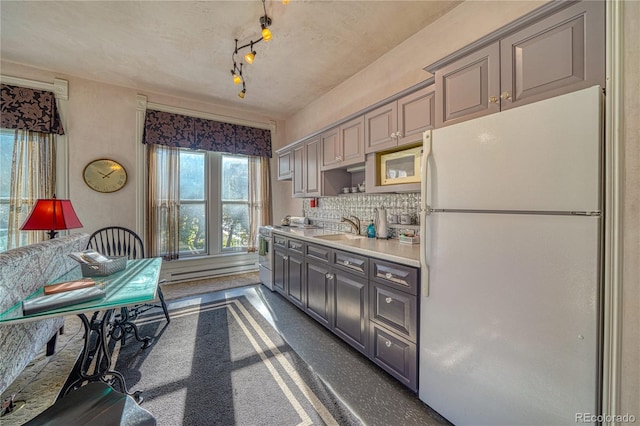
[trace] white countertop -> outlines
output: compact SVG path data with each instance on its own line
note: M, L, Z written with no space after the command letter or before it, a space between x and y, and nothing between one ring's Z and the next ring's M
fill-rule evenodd
M361 238L349 240L342 240L338 241L321 239L316 237L323 235L341 234L339 232L327 230L319 228L298 228L282 227L280 228L272 228L274 233L285 235L316 244L323 245L372 257L390 261L409 266L420 267L420 245L400 243L397 239L384 240L372 238Z

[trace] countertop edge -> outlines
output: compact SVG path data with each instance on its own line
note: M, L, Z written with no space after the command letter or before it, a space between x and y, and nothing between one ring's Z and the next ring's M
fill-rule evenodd
M390 252L401 244L397 239L383 240L377 240L377 242L389 246L389 251L381 251L373 249L360 247L338 241L328 240L321 239L311 235L305 235L305 230L278 229L274 228L272 233L282 235L286 237L293 238L316 244L321 245L340 250L352 252L374 258L379 259L417 268L421 267L419 256L419 245L408 245L407 249L412 248L418 251L418 258L416 259L395 255ZM327 232L322 235L339 234L339 232ZM323 231L316 229L314 232Z

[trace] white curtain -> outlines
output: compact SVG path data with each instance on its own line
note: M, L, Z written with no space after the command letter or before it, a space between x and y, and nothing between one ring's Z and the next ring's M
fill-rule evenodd
M148 173L147 228L147 250L152 257L159 256L166 260L173 260L178 258L179 250L179 211L180 207L179 182L180 173L179 148L150 144L148 144Z
M249 169L248 173L249 187L249 241L248 252L255 252L257 249L257 228L262 225L271 224L271 198L270 167L269 158L265 157L255 157L253 156L249 158Z
M53 198L55 186L55 146L54 141L55 135L48 133L44 133L22 130L15 130L15 136L13 148L11 178L11 185L9 199L9 207L7 249L10 249L39 242L47 239L44 231L20 231L20 227L27 217L38 198Z

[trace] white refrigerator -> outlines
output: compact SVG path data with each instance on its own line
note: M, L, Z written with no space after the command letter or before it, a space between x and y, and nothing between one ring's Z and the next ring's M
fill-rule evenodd
M456 425L573 425L583 413L598 414L599 408L601 310L600 306L603 205L602 183L603 165L601 91L598 86L425 133L422 174L421 245L422 281L420 313L419 398Z

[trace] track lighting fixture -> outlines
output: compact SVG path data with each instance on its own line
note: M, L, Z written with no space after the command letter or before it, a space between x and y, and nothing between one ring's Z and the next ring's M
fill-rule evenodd
M244 55L244 59L247 64L252 64L254 61L257 53L254 49L254 45L264 40L266 42L270 41L273 36L269 27L271 26L272 22L271 18L267 15L266 10L265 0L262 0L264 15L260 17L259 21L261 28L261 37L255 41L251 40L246 44L238 46L238 39L235 39L235 48L232 54L233 68L231 71L233 82L237 85L242 83L243 89L238 95L242 100L245 96L246 90L245 80L243 74L242 63L238 64L236 57L240 50L247 48L249 48L249 52ZM282 4L288 4L290 0L282 0Z

